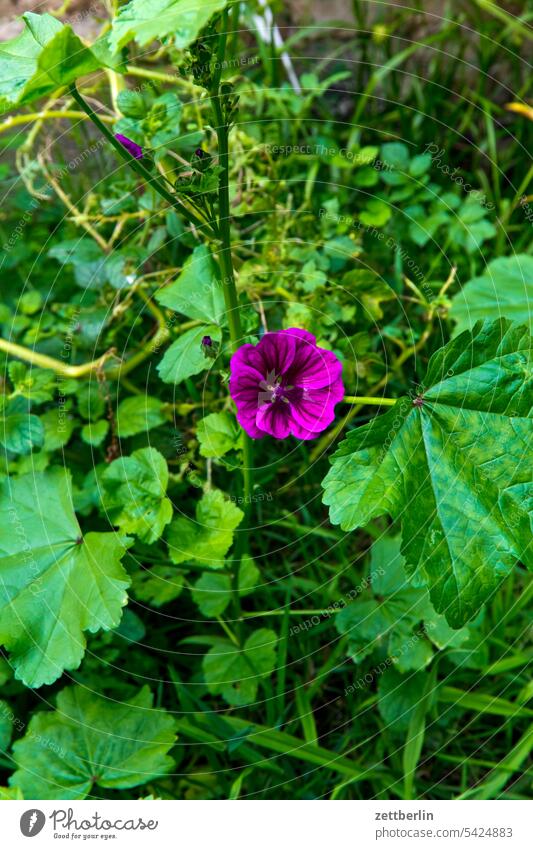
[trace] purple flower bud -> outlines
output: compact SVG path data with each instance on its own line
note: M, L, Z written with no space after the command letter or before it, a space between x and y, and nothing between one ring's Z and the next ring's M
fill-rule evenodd
M143 158L143 152L142 147L137 144L127 137L121 134L115 134L115 137L120 144L136 159L138 160Z
M200 147L195 150L195 154L197 158L202 159L206 156L206 155L205 151L201 148Z
M202 346L208 347L212 347L212 339L209 335L205 335L202 339Z

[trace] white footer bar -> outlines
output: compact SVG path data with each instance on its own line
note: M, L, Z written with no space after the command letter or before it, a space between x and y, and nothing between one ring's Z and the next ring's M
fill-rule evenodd
M0 813L2 825L1 845L6 847L30 846L34 849L65 845L136 847L164 849L168 847L227 849L332 849L366 849L370 847L452 847L456 849L471 847L533 847L533 802L507 801L451 801L411 802L341 801L328 803L324 801L105 801L57 801L7 801L1 803Z

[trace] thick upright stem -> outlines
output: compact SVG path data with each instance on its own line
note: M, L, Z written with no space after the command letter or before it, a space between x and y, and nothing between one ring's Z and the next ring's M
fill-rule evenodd
M242 341L242 333L231 251L230 215L229 196L229 163L228 128L223 119L220 99L217 93L212 100L217 132L219 153L219 160L222 171L220 175L218 196L219 201L220 262L222 273L222 283L229 329L232 350L235 351Z
M220 81L226 48L228 16L226 10L223 14L217 52L216 70L211 89L211 100L218 143L219 163L222 169L219 179L218 199L220 251L220 262L222 274L222 283L232 351L236 351L242 341L242 330L231 250L230 206L229 195L229 127L223 109ZM249 436L243 432L243 479L244 511L245 515L236 547L235 558L236 563L233 575L233 594L236 616L240 618L241 610L239 591L240 560L246 548L249 526L249 518L253 481L253 445Z

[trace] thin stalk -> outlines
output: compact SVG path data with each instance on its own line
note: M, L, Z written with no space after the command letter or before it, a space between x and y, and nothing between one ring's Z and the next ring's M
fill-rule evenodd
M25 113L8 117L0 125L0 134L16 126L28 123L32 124L35 121L58 119L87 120L88 116L83 112L75 110L44 110L39 112ZM101 117L104 122L113 123L116 118L105 115Z
M365 396L344 396L342 403L356 404L360 405L393 406L395 405L397 399L389 398Z
M166 187L163 182L146 167L141 160L137 160L126 150L79 92L75 84L71 84L69 93L96 126L108 140L123 160L168 202L172 206L176 209L188 220L190 224L199 228L207 228L211 235L216 235L208 224L181 203Z
M97 359L80 365L70 365L62 361L9 341L0 338L0 350L8 354L38 367L46 369L50 369L57 373L67 377L76 378L82 377L94 371L102 369L105 363L110 357L114 356L114 351L109 351L105 353Z

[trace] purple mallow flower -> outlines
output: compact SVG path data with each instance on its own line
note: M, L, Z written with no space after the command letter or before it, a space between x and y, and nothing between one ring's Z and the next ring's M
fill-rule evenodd
M115 134L115 137L120 144L136 159L143 159L143 152L142 147L137 144L133 141L127 137L121 134Z
M299 327L265 334L257 345L245 344L233 354L230 364L231 376L229 384L230 393L237 407L237 420L250 437L257 439L269 434L280 440L291 435L304 440L316 438L334 420L334 407L343 398L342 363L331 351L317 347L315 336Z

